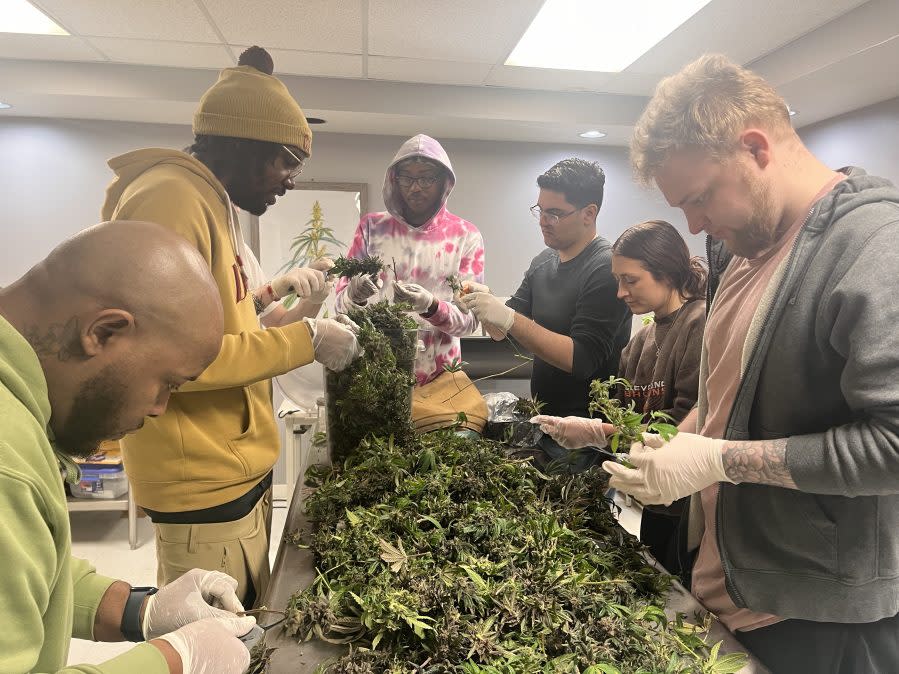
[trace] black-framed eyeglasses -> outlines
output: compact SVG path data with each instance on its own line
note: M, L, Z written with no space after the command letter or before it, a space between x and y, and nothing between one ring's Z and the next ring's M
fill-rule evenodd
M529 209L533 217L539 221L545 219L548 224L553 225L557 224L561 220L568 217L586 207L577 208L567 213L556 213L542 210L540 206L536 204Z
M294 180L301 174L305 167L305 163L306 159L298 156L285 145L282 144L282 148L297 162L296 166L290 169L288 176L291 180Z
M438 175L424 176L415 177L403 175L397 175L396 180L399 185L404 188L410 188L416 183L423 189L427 189L437 183L442 177Z

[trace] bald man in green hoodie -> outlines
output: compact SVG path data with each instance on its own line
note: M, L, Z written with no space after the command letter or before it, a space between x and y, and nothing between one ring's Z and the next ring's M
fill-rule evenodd
M222 573L194 570L157 592L100 576L88 562L72 558L69 521L59 464L76 476L78 470L70 458L92 454L101 440L117 438L140 427L145 418L163 414L171 392L199 375L218 354L223 334L222 308L215 284L202 257L183 239L157 224L118 221L90 228L59 246L15 283L0 290L0 536L4 572L0 577L0 603L6 616L0 635L0 673L11 674L62 672L101 674L201 674L241 674L249 663L248 651L238 637L253 629L254 620L233 615L242 609L235 592L238 582ZM65 666L71 637L101 641L149 641L101 665Z

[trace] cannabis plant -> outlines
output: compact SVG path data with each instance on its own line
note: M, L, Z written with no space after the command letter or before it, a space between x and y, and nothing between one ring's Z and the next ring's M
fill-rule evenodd
M648 414L648 422L645 414L635 409L635 404L632 399L625 407L614 395L615 391L628 389L631 385L626 379L613 376L606 380L595 380L591 383L588 410L591 416L598 411L603 420L616 428L616 432L609 437L610 450L616 453L619 447L629 448L633 442L640 441L644 432L656 433L668 441L678 432L671 416L661 411L653 411Z
M307 221L306 226L293 240L290 247L291 257L279 271L279 273L297 266L307 266L311 263L329 256L328 243L340 249L347 246L337 239L332 229L325 226L322 208L318 200L313 203L311 220ZM284 308L289 308L296 300L296 296L292 295L283 301Z
M548 477L527 462L509 458L500 444L439 431L401 443L392 438L370 436L357 450L353 466L335 470L306 504L314 528L294 534L293 541L310 548L315 557L317 578L309 588L298 590L288 602L285 630L301 641L316 639L352 645L346 655L322 668L330 674L356 674L364 672L418 672L422 674L644 674L655 672L674 674L726 673L738 671L746 659L733 655L719 657L718 646L709 647L700 636L702 626L667 617L662 607L670 579L649 564L638 541L620 528L603 498L607 475L595 469L573 477Z
M406 314L412 308L403 304L389 304L386 300L360 309L351 309L347 314L360 328L357 338L364 353L341 372L326 371L326 385L329 440L332 462L346 461L365 437L374 432L394 437L399 441L407 441L413 433L411 421L411 390L415 382L413 374L418 341L416 322Z
M338 277L350 277L362 274L366 274L374 277L380 274L386 268L380 257L372 256L368 256L361 258L348 258L341 256L336 260L334 265L328 273Z

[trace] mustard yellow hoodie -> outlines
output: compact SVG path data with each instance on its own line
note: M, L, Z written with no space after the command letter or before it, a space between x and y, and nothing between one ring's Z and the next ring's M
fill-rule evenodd
M277 459L280 443L271 402L271 378L312 361L314 356L309 329L302 323L264 330L259 327L250 292L237 302L237 283L233 266L236 260L229 229L229 201L223 185L205 165L184 152L166 149L142 149L111 159L109 165L117 176L109 186L102 212L103 220L122 219L150 221L167 226L189 240L205 258L218 285L224 309L225 334L220 354L196 382L189 382L171 397L166 414L148 421L143 428L123 441L124 462L138 504L163 512L187 511L217 506L242 496L269 472Z

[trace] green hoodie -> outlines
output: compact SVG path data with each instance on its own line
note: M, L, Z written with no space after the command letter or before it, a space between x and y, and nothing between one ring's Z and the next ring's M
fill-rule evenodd
M0 524L0 553L3 559L3 572L0 576L0 603L5 615L0 633L0 672L7 674L60 672L94 674L169 674L163 655L154 647L145 643L101 665L79 665L65 668L71 637L91 639L97 607L113 579L99 576L89 563L72 557L69 519L58 462L47 433L51 413L46 382L38 358L29 344L7 321L0 317Z

